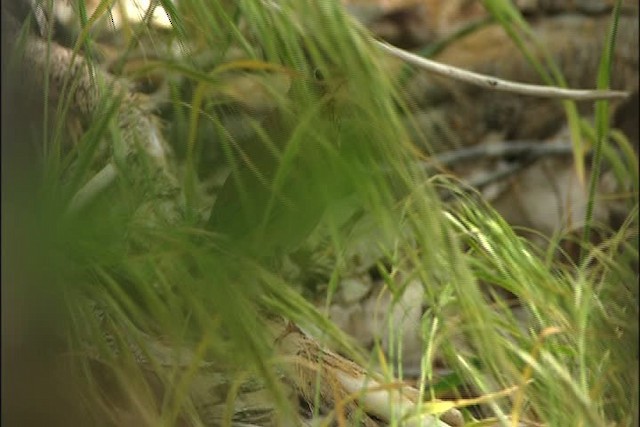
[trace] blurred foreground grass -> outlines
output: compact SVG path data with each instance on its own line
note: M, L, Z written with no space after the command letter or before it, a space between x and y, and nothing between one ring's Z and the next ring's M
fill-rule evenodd
M28 97L3 56L3 87L16 87L14 93L3 93L3 107L3 369L4 421L14 425L124 425L202 425L205 403L197 401L190 389L198 382L198 369L206 361L224 370L230 384L239 384L249 373L261 379L274 397L277 425L291 421L297 411L280 382L282 361L274 354L266 320L277 315L293 321L357 361L394 378L399 375L402 349L399 343L390 359L358 349L299 295L300 285L287 272L288 256L304 248L328 256L327 302L354 263L348 255L363 242L377 253L382 276L396 299L406 290L406 277L419 280L424 289L423 353L420 389L424 397L436 397L433 360L441 354L460 379L486 397L483 417L508 423L535 422L551 425L636 425L638 410L637 193L625 223L598 245L583 242L585 257L580 263L561 263L555 255L541 253L519 237L489 207L459 191L457 184L440 177L430 178L414 166L416 153L402 125L403 96L365 32L354 26L337 2L284 1L273 7L259 0L233 3L184 0L177 7L162 1L174 27L161 38L150 35L146 26L121 28L126 53L147 38L162 55L153 64L168 76L169 98L156 107L168 143L178 155L169 159L180 188L180 196L170 199L177 214L164 217L148 167L122 169L119 178L78 213L67 211L72 198L111 157L117 159L128 138L118 126L119 103L106 88L78 144L68 144L74 134L63 129L73 119L73 97L63 92L58 105L71 102L72 109L44 110L41 96ZM288 85L267 86L268 108L259 114L229 101L223 76L228 72L266 77L284 75ZM150 337L169 346L168 363L141 365L133 347L151 359ZM527 322L521 323L497 294L490 297L491 285L517 296ZM218 169L231 173L214 204L209 185ZM229 130L230 110L238 110L244 127L250 130L247 140ZM446 208L435 196L434 183L458 195ZM76 46L91 49L95 41L90 31L80 31ZM81 2L77 10L81 27L95 24L84 15L87 5ZM354 224L364 223L372 231L356 239ZM237 385L225 391L229 412L233 406ZM509 398L491 398L495 392L517 386ZM206 221L211 207L218 212L213 229ZM184 363L178 353L186 347L192 351ZM231 426L231 412L216 421ZM465 385L447 393L465 396Z

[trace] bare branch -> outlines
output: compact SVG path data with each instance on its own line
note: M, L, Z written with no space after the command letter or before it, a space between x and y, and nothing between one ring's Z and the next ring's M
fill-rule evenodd
M374 43L383 51L411 64L433 73L449 78L492 90L507 92L523 95L547 98L582 101L588 101L614 99L624 99L630 95L625 91L603 90L578 90L513 82L439 63L425 58L380 41Z
M436 155L427 161L420 163L426 168L432 168L435 166L450 166L462 162L472 160L476 161L480 158L492 158L508 156L516 156L521 158L549 156L556 156L571 155L573 152L573 148L570 142L559 141L553 142L531 141L506 141L496 143L484 144L451 151L447 151Z

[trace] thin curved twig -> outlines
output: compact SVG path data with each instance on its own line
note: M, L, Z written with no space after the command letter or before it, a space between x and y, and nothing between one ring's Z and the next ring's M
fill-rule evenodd
M610 90L580 90L557 87L528 84L514 82L487 75L482 74L443 64L425 58L383 42L375 40L375 44L383 51L411 64L438 75L467 83L487 89L537 97L568 100L585 101L623 99L629 96L629 92Z

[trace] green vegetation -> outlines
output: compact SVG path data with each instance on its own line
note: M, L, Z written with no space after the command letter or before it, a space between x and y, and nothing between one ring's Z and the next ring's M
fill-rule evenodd
M51 292L64 296L59 306L74 365L87 391L84 398L100 422L119 422L115 401L135 411L147 425L176 425L179 420L202 426L202 406L191 391L203 366L215 365L229 377L223 423L231 425L234 401L249 376L261 379L271 393L281 424L296 412L281 382L283 361L275 354L268 320L279 316L292 321L353 360L392 379L402 375L400 340L390 335L393 350L387 358L358 348L301 295L315 294L329 304L343 277L355 268L354 255L366 245L395 301L399 299L410 281L419 280L424 289L422 377L418 387L425 400L438 397L440 392L462 397L470 386L481 394L484 421L463 408L468 425L484 425L494 418L509 425L532 421L551 426L638 425L638 224L637 183L632 183L628 216L619 230L605 230L602 243L590 244L588 230L579 242L584 257L573 263L554 242L546 254L522 238L489 207L443 176L429 177L415 165L416 152L403 126L404 96L383 55L336 1L224 1L183 0L177 5L160 0L174 25L170 31L126 24L118 36L124 44L113 70L125 69L129 54L151 48L155 57L130 78L139 80L153 73L162 74L170 96L152 108L159 119L143 127L149 111L99 79L100 99L76 142L67 125L74 118L74 78L43 134L33 199L25 215L33 265ZM597 104L594 169L610 160L620 178L637 175L637 160L601 146L611 138L628 154L629 141L609 129L606 105ZM105 0L91 18L81 0L76 48L100 52L89 28L105 16L109 2ZM119 176L75 211L68 209L75 197L111 160ZM144 147L151 129L159 129L174 153L160 172ZM499 296L501 289L518 297L526 323L522 323ZM443 355L454 372L450 378L437 378L432 367L435 355ZM237 95L229 81L245 77L258 87ZM566 104L573 131L583 135L576 109ZM454 202L444 205L434 189L442 187L455 195ZM608 53L604 54L598 86L606 88ZM496 6L490 9L507 28L520 19L503 20ZM417 407L430 414L443 411L436 404ZM231 173L221 188L219 176L225 166ZM230 130L233 118L241 120L240 130ZM554 68L552 82L563 83ZM24 215L19 207L8 214Z

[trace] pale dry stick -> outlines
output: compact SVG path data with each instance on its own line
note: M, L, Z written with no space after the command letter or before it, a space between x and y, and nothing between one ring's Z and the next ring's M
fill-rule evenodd
M84 185L73 197L67 208L67 213L72 214L80 211L100 194L104 192L111 184L115 182L118 173L116 167L111 163L109 163Z
M629 93L625 91L605 90L581 90L521 83L514 82L470 71L433 61L380 41L375 40L375 43L381 50L406 62L433 73L455 80L492 90L500 91L529 96L556 99L583 101L622 99L629 97Z

